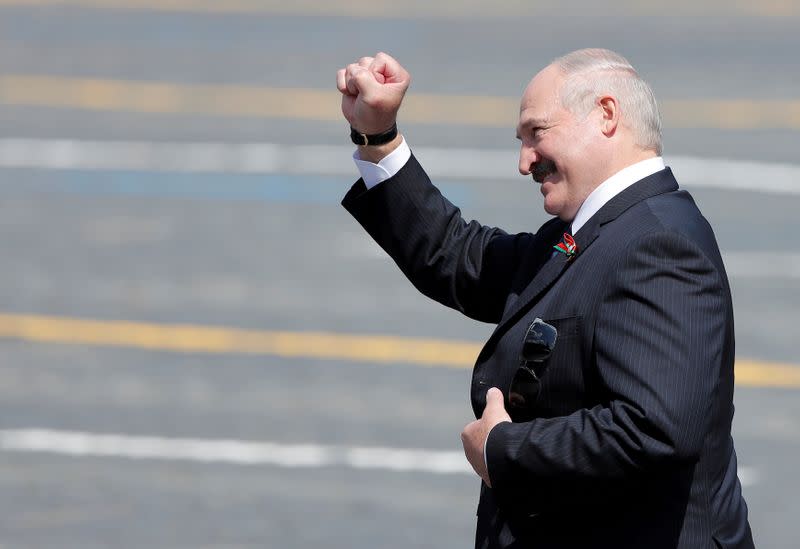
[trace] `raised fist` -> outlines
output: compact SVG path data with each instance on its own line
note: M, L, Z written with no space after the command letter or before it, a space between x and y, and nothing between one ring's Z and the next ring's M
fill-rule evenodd
M380 134L391 128L396 121L397 114L410 81L410 75L396 60L387 54L380 52L374 57L363 57L358 61L337 72L337 86L342 95L342 113L353 128L363 134Z

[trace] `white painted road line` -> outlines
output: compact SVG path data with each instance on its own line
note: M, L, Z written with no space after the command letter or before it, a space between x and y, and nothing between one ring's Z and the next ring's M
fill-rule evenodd
M739 466L738 469L738 476L742 486L751 486L757 484L761 479L759 472L755 468Z
M228 464L248 466L268 465L292 468L346 467L350 468L440 474L474 474L462 452L378 447L353 447L300 444L296 445L238 440L174 438L135 436L41 429L22 429L18 430L0 430L0 449L6 451L44 453L83 457L107 457L140 460L170 460ZM744 486L755 484L760 479L757 471L748 467L739 467L739 478Z
M358 469L377 469L402 472L417 472L441 474L474 474L462 452L376 447L351 447L310 444L285 444L239 440L172 438L35 429L0 430L0 449L5 451L49 453L82 457L112 457L145 460L172 460L243 465L268 465L295 468L314 468L336 466Z
M0 139L0 168L24 168L66 170L129 170L190 173L313 174L356 176L357 172L351 158L353 148L349 146L306 145L300 146L265 143L176 143L39 139ZM746 190L781 194L800 195L800 165L674 156L667 155L665 159L681 183L688 188L715 188L725 190ZM420 148L413 151L432 177L468 180L521 180L517 170L517 151L512 147L506 150Z
M800 280L800 253L794 252L759 251L738 251L723 253L723 260L729 276L733 278L760 279L783 279Z
M22 168L52 170L127 170L166 173L223 173L246 174L340 175L356 179L356 169L351 159L352 146L298 146L264 143L238 144L214 143L176 143L34 139L0 139L0 168ZM800 165L749 162L679 157L668 157L667 161L686 188L714 188L722 190L748 190L800 196ZM467 180L520 180L521 176L516 172L516 151L424 148L414 151L432 177ZM729 274L732 278L800 280L800 253L787 252L738 251L723 254ZM363 246L364 254L385 259L383 251L369 242ZM351 242L341 249L354 250L362 249Z

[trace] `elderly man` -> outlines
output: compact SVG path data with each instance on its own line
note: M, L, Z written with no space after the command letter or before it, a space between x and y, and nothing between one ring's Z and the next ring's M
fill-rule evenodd
M460 212L437 191L396 129L396 117L411 77L386 53L364 58L337 73L343 112L351 126L361 178L345 196L343 204L424 294L473 318L498 325L473 367L471 398L477 421L466 426L461 436L467 458L482 480L475 547L753 548L732 438L734 338L730 288L714 235L688 192L682 191L661 158L661 121L652 91L624 58L608 50L578 50L554 61L531 80L522 97L517 132L521 144L519 170L540 185L546 211L554 217L534 233L512 234L461 219Z

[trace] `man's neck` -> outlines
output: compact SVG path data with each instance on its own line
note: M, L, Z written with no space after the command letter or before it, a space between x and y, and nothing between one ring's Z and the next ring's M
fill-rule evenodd
M606 173L605 177L596 184L595 188L616 174L628 167L645 160L659 156L654 150L644 150L637 148L627 152L612 160Z
M596 186L584 200L572 220L572 232L577 232L605 203L634 183L664 168L663 160L654 153L642 156L641 159L631 163L616 171L606 179Z

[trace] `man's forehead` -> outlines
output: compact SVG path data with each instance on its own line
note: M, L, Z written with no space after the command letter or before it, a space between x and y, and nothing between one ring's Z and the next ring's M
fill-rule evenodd
M549 125L559 105L556 97L544 97L539 100L532 99L521 103L518 124L518 128L537 127Z
M560 71L554 65L550 65L538 73L530 82L526 88L521 99L520 106L520 123L525 118L543 118L557 106L558 100L558 91L562 78Z

